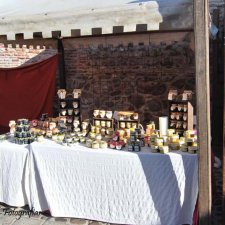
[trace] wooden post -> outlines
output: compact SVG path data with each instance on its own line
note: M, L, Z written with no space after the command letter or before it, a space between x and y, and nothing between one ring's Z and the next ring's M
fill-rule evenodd
M197 115L197 119L199 143L199 219L200 225L211 225L211 207L212 203L211 188L211 140L210 117L210 108L209 67L209 9L208 0L194 0L194 19L195 41L195 45L196 77L196 83Z
M224 101L223 106L224 104L223 111L224 116L223 121L223 220L222 224L225 224L225 92L224 95ZM225 73L224 75L224 82L225 80ZM225 63L224 65L224 70L225 68ZM224 53L225 55L225 51L224 49Z
M222 157L223 161L223 220L222 224L225 224L225 90L224 92L224 97L223 95L224 100L223 105L223 159ZM225 61L224 63L224 83L225 81ZM224 57L225 55L225 44L224 46ZM224 30L225 28L225 24L224 25ZM224 39L225 41L225 36ZM225 18L224 21L225 22ZM225 88L225 85L224 86Z

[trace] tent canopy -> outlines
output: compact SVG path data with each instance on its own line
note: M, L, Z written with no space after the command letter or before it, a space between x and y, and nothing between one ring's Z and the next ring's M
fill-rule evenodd
M143 30L167 30L188 29L193 28L193 0L110 0L106 1L100 0L84 0L80 1L76 0L41 0L37 1L23 0L0 0L0 35L7 35L7 39L15 39L15 34L19 33L23 33L25 39L33 38L33 32L42 32L42 36L46 38L52 37L52 31L61 31L61 36L73 36L73 31L81 30L79 35L93 35L93 28L98 28L101 34L113 33L113 28L122 27L122 32L129 32Z

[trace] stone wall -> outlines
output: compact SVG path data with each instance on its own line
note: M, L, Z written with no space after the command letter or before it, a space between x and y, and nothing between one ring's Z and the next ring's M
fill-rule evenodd
M82 112L83 118L91 118L93 109L120 110L133 110L140 113L141 123L145 124L153 119L158 124L158 117L162 115L167 115L168 111L168 106L167 97L169 89L174 88L179 90L188 89L195 91L195 78L193 42L193 33L163 33L161 34L149 34L143 35L137 34L132 37L122 36L117 36L117 38L105 37L105 39L98 38L80 39L73 42L72 40L65 40L65 58L67 82L68 89L78 88L82 88Z

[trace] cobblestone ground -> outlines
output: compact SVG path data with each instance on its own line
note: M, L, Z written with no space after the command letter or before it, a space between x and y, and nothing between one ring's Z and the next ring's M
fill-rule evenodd
M86 220L82 219L70 218L58 218L52 217L47 214L42 213L39 215L31 215L29 218L29 215L22 215L20 219L17 211L24 211L28 212L28 207L17 208L11 207L2 203L0 203L0 225L111 225L111 224L97 221ZM4 214L6 213L6 209L10 212L5 215ZM11 210L12 213L13 211L12 215L9 215ZM116 224L112 224L113 225L118 225Z
M222 189L222 168L214 168L213 172L215 183L216 184L212 187L215 188L213 195L212 206L212 225L223 225L222 222L222 194L223 196Z
M4 215L5 211L4 209L9 208L7 205L0 203L0 225L110 225L112 224L100 222L80 219L70 218L56 218L52 217L47 214L33 215L29 218L29 215L23 215L18 221L18 216L12 215ZM215 184L214 188L215 187L213 199L212 218L212 225L222 225L222 168L218 169L214 168L213 175L214 173ZM28 210L28 208L26 207L20 208L16 208L10 207L12 211L13 210L17 211L24 210ZM117 224L113 224L111 225L115 225Z

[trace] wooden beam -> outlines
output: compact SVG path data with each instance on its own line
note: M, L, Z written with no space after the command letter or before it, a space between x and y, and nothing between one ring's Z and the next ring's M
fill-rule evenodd
M195 47L196 55L195 53L196 69L196 83L197 115L197 120L199 139L199 221L200 225L211 225L211 207L212 203L211 188L211 139L210 116L210 108L209 67L209 27L208 29L209 21L209 9L208 0L194 0L194 13Z

